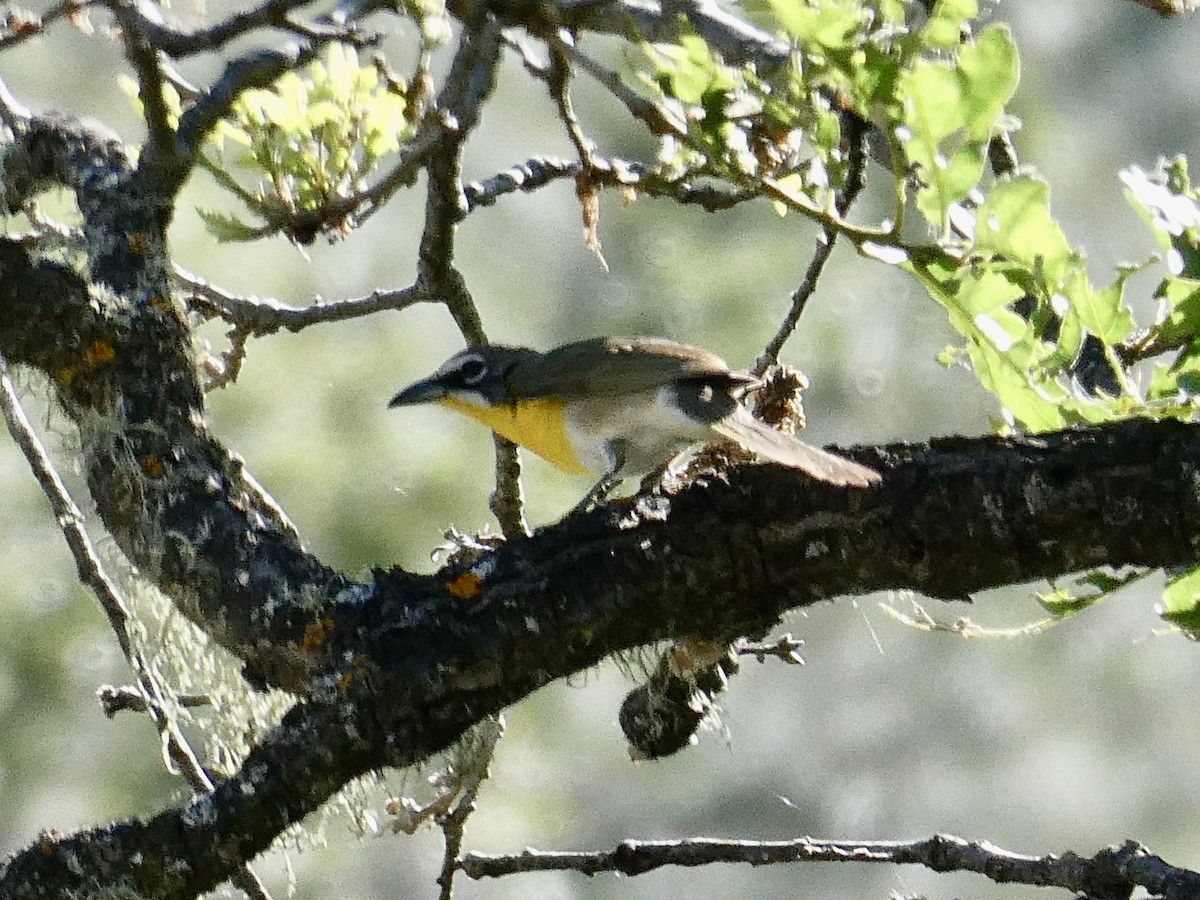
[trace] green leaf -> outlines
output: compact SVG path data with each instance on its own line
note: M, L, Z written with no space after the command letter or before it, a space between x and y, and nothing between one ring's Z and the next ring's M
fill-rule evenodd
M1163 602L1159 610L1161 617L1193 635L1200 634L1200 567L1195 567L1181 574L1169 578L1163 592Z
M1015 46L1008 28L997 24L986 27L974 42L961 44L956 61L918 59L899 78L897 88L902 120L894 124L908 160L917 167L921 186L914 197L918 207L929 221L942 228L952 205L961 202L978 183L983 174L986 147L1019 80L1019 65Z
M1032 176L1020 176L999 182L991 189L978 211L973 251L985 255L998 255L1029 270L1042 273L1045 281L1060 285L1077 260L1059 225L1049 213L1049 184Z
M937 0L929 17L922 31L922 38L927 46L951 51L959 45L964 27L977 16L978 10L976 0Z
M1200 280L1185 278L1168 277L1161 282L1156 293L1159 304L1158 321L1147 336L1146 340L1149 345L1170 348L1193 343L1200 337Z
M815 3L802 0L770 0L770 6L787 33L799 45L810 51L819 48L836 51L849 49L856 41L856 37L866 22L867 11L858 0L825 0Z
M1064 294L1086 330L1105 343L1111 345L1121 342L1133 332L1135 324L1132 314L1124 304L1124 289L1130 273L1122 271L1111 285L1099 291L1095 291L1088 282L1086 274L1081 266L1072 270L1064 286Z
M298 212L320 213L334 208L324 226L332 233L342 234L350 221L343 210L337 212L335 202L357 192L385 154L396 150L414 132L406 97L398 96L394 87L384 82L374 66L360 66L354 49L331 43L322 59L297 72L284 73L270 88L245 91L232 107L230 118L221 124L201 155L204 167L268 224L255 229L224 213L202 212L208 227L223 240L246 240L289 228L289 221ZM228 170L236 165L258 182L244 187ZM227 138L240 152L226 155L224 147Z
M1115 592L1146 577L1149 570L1135 569L1117 573L1107 569L1097 569L1076 578L1071 588L1062 587L1052 582L1053 591L1049 593L1037 592L1035 595L1043 607L1056 616L1063 617L1076 613L1104 599ZM1092 588L1091 593L1079 594L1076 590L1085 587Z
M241 242L255 240L263 236L263 228L259 226L253 226L243 222L231 214L198 208L197 213L204 222L209 231L221 242Z
M1076 596L1070 589L1056 585L1051 592L1035 592L1035 597L1039 604L1048 612L1058 618L1065 618L1089 607L1102 598L1103 594L1091 594L1083 596Z
M1200 395L1200 340L1188 344L1170 365L1156 365L1146 392L1148 401L1174 400L1193 409Z
M1103 594L1109 594L1147 577L1147 570L1134 568L1130 568L1122 573L1105 569L1094 570L1078 578L1076 582L1094 587Z
M1138 167L1131 167L1121 172L1121 179L1125 183L1127 200L1142 217L1161 248L1168 252L1168 266L1172 275L1200 279L1200 198L1190 184L1186 158L1180 156L1169 162L1160 164L1160 171L1152 176Z

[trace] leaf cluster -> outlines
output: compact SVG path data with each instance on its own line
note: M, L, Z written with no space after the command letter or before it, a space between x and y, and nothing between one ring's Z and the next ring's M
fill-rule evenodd
M268 88L245 91L232 106L231 113L215 128L206 147L205 167L261 221L254 225L225 212L200 210L209 229L221 240L249 240L285 230L304 213L341 233L354 227L344 201L366 188L366 180L386 155L396 152L415 130L407 83L400 79L384 79L377 67L360 65L356 51L347 45L330 43L322 60L311 63L303 72L289 71ZM236 171L254 182L248 188L234 175Z

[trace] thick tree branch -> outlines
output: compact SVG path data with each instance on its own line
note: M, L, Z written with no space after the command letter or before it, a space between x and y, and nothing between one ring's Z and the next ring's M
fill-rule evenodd
M16 242L0 243L0 350L12 363L35 366L48 374L64 408L80 427L84 471L104 523L122 550L216 640L247 662L249 674L270 683L300 687L311 659L320 657L318 607L349 583L301 551L297 538L234 458L213 441L203 425L203 401L186 325L171 301L164 247L167 202L143 190L118 148L71 124L35 119L4 158L8 204L19 206L30 194L55 181L73 188L83 215L93 277L109 287L91 286L65 267L34 262ZM289 585L306 590L306 602L293 595L282 607L275 605Z
M94 895L119 883L131 895L182 900L211 889L234 874L240 864L264 850L282 829L320 806L346 780L380 762L371 752L379 743L363 728L370 725L369 715L352 722L341 714L347 709L359 710L348 702L310 703L296 708L255 749L237 776L217 786L213 793L196 799L183 809L169 809L148 820L132 820L54 840L46 837L0 865L0 895L9 900Z

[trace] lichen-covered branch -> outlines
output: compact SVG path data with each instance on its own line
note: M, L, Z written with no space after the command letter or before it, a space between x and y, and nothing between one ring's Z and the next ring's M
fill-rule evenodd
M243 471L240 462L216 443L204 425L204 405L187 327L172 300L163 250L168 205L146 191L117 147L72 124L35 119L4 156L9 205L17 205L43 185L57 181L73 188L83 215L94 285L57 263L38 262L11 240L0 243L0 350L12 363L33 366L48 374L61 405L80 430L83 470L105 525L123 552L216 640L246 662L248 673L258 681L297 689L304 683L309 665L321 658L319 610L350 583L302 551L296 536Z

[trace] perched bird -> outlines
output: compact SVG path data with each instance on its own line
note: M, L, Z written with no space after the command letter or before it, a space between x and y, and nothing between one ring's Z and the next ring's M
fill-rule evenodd
M389 408L436 402L477 420L504 437L529 449L564 471L603 476L580 506L601 498L623 478L643 476L663 466L683 450L700 443L731 442L765 458L835 485L865 487L881 480L876 471L800 441L754 418L740 401L762 383L749 373L732 370L723 359L705 350L659 338L606 338L577 341L546 351L493 345L466 349L452 356L432 375L405 388L390 399Z

